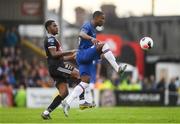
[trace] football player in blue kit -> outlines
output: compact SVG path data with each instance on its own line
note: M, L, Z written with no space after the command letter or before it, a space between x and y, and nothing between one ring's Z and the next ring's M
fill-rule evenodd
M96 27L99 26L103 26L103 25L105 21L105 16L103 12L99 11L95 11L93 14L93 16L92 20L87 22L83 24L80 30L79 36L80 42L78 50L76 57L77 64L78 64L81 81L73 90L72 92L67 99L62 102L62 105L65 116L68 116L68 110L69 112L71 102L77 97L79 97L85 90L89 85L91 74L92 61L100 59L100 56L103 55L103 59L104 58L108 61L115 71L121 75L125 70L127 66L128 65L121 66L117 64L116 60L107 43L102 43L97 39L96 38Z

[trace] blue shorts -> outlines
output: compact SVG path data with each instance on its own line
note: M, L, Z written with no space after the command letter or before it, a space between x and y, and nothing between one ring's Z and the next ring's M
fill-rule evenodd
M95 46L92 46L92 47L85 49L79 50L77 54L76 60L79 68L80 76L85 75L91 76L91 69L93 66L93 60L98 60L100 57L100 55L97 51Z

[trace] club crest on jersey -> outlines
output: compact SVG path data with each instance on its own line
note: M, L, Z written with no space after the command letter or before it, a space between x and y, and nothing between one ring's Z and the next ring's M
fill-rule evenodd
M50 43L54 43L54 38L49 38L48 41Z

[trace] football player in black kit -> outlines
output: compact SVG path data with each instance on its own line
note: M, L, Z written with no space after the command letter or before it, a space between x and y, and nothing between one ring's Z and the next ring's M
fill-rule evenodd
M47 35L44 41L44 46L46 53L47 57L48 65L49 72L51 76L54 80L56 84L55 85L59 92L59 95L56 96L53 101L45 111L41 114L42 118L46 120L51 119L50 114L53 110L61 104L62 100L63 100L68 96L68 92L67 79L72 78L79 81L80 83L80 79L79 70L72 66L73 65L66 64L63 62L70 61L75 61L76 54L76 50L74 50L66 52L62 51L61 43L55 38L55 35L58 34L58 27L55 21L53 20L49 20L45 22L45 27L47 31ZM80 106L83 106L83 109L95 107L95 104L94 104L86 102ZM79 98L82 99L84 99L84 91L80 96Z
M50 114L54 109L60 105L62 100L68 95L68 92L67 79L71 77L78 79L79 77L79 71L74 67L68 64L63 63L66 61L74 60L75 58L76 51L74 50L66 52L62 51L61 43L55 38L55 35L58 34L58 27L55 21L53 20L49 20L45 23L45 27L47 31L47 35L44 41L44 46L46 53L47 57L48 67L50 75L54 80L56 84L55 85L59 92L59 95L56 96L53 101L49 106L41 115L43 119L51 119Z

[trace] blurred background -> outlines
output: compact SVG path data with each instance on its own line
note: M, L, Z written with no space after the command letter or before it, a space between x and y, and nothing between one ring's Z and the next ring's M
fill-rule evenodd
M127 63L128 67L123 78L120 79L119 75L113 71L113 70L105 60L102 61L102 66L100 75L95 84L95 101L98 106L116 106L127 105L131 106L135 105L139 106L143 105L168 106L175 106L180 105L180 83L179 79L180 75L180 15L180 0L113 0L109 1L105 0L92 0L90 1L84 0L5 0L0 0L0 106L33 107L46 107L57 93L53 81L49 75L46 63L46 57L43 48L43 40L46 35L44 27L44 22L49 19L56 20L60 28L58 39L62 42L64 50L77 49L78 43L78 35L80 27L84 22L90 20L93 12L97 10L103 11L106 16L106 21L104 27L98 30L97 38L103 42L107 42L110 46L119 63ZM139 40L145 36L150 36L154 41L154 47L148 51L143 51L139 45ZM70 87L76 85L71 82Z

